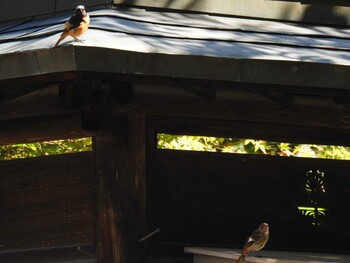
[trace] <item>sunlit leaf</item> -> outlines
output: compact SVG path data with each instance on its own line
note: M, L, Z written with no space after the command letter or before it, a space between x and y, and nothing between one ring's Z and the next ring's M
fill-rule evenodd
M217 151L225 153L254 154L262 154L282 156L317 158L339 159L344 160L350 160L350 147L325 145L303 144L295 144L284 142L274 142L250 139L230 138L221 138L202 136L189 136L162 134L157 134L158 142L157 148L162 149L185 150L202 151Z
M92 137L86 138L62 140L49 141L32 143L24 144L6 145L0 146L0 160L8 160L22 158L26 158L43 156L59 154L79 152L88 151L92 151Z

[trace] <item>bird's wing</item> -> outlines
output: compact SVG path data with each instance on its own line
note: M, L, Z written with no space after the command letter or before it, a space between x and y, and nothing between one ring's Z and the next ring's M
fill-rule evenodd
M263 233L258 229L259 230L254 231L250 238L254 240L258 240L262 238L263 237Z
M244 248L248 247L258 240L262 238L263 236L263 234L258 230L257 230L253 232L251 236L247 239L246 244L245 243Z
M256 240L248 239L248 240L245 244L243 248L244 249L248 248L249 247L256 242Z
M81 19L80 19L75 15L74 15L65 23L63 31L66 32L67 32L78 27L80 25L81 21Z

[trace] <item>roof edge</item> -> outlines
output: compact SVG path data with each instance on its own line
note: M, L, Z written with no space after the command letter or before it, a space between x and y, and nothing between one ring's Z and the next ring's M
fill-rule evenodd
M245 59L216 57L192 55L181 55L158 53L145 53L107 48L80 46L72 46L6 54L0 56L0 64L8 66L0 68L0 82L9 80L67 72L89 72L148 77L160 77L186 79L220 81L295 86L303 87L324 88L350 90L350 66L343 65L296 61L286 61L255 59Z
M94 47L77 46L76 52L77 66L79 71L95 72L100 73L110 73L134 75L163 77L192 79L226 81L249 83L281 85L308 87L330 88L337 89L350 90L350 67L344 65L299 61L286 61L255 59L228 58L208 56L188 55L181 55L157 53L146 53Z
M42 75L46 74L73 71L77 70L75 50L75 46L70 46L64 48L46 49L42 49L31 51L21 52L17 52L6 54L0 55L0 64L7 66L0 68L0 81L4 80L27 77Z

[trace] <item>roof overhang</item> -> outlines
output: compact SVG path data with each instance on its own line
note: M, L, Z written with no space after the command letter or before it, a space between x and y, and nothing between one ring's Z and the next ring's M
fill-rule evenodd
M91 12L92 22L91 27L84 36L85 43L73 43L68 37L59 48L52 48L63 22L66 18L61 17L29 22L16 30L2 30L0 34L0 81L10 80L68 72L88 72L193 79L226 81L324 88L349 89L350 77L350 41L345 37L348 31L326 27L306 27L279 22L272 22L233 18L227 18L196 14L168 14L141 10L123 11L107 9Z

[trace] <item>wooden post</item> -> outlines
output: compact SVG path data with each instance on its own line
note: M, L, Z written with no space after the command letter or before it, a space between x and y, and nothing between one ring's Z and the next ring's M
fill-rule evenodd
M103 140L103 138L96 139L95 149L96 169L99 187L97 215L97 257L99 263L135 263L145 261L145 256L143 244L138 242L145 234L146 207L145 158L145 116L142 114L130 114L128 118L128 135L127 139L117 144L112 144ZM111 122L119 121L111 118Z

